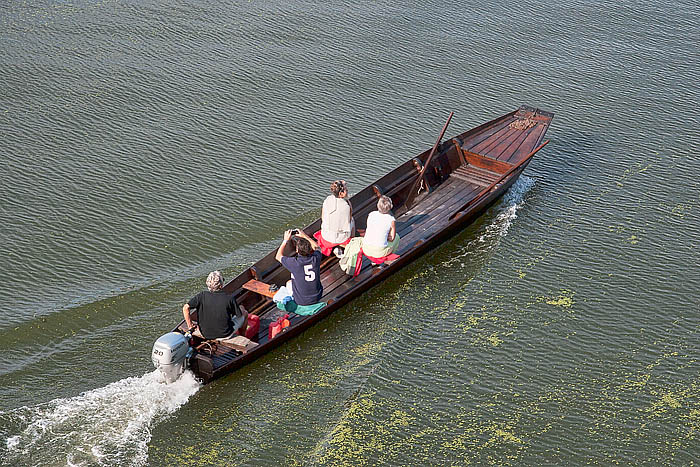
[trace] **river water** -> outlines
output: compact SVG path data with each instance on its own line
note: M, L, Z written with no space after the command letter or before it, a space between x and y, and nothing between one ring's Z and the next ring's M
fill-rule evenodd
M0 326L0 463L6 465L528 465L603 464L688 465L700 462L700 298L699 65L700 7L697 2L530 1L526 2L277 1L7 0L0 5L0 301L4 310ZM284 230L316 219L330 180L343 177L357 190L432 145L450 111L455 111L448 137L517 108L522 103L555 112L547 145L504 198L466 230L294 340L235 373L202 388L189 374L171 386L162 385L149 360L152 342L178 322L182 303L202 288L208 271L219 268L230 279L278 244Z

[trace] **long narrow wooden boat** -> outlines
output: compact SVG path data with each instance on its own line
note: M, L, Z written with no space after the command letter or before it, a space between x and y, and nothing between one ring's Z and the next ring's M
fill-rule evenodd
M398 253L401 257L388 264L373 267L365 257L359 274L355 278L341 270L334 255L323 260L321 268L324 308L312 316L291 315L289 328L272 339L268 339L268 325L284 313L274 305L268 285L283 285L290 277L289 272L276 261L274 250L225 285L224 290L234 293L239 304L249 312L260 317L261 324L256 347L245 349L220 344L209 346L194 342L199 348L189 360L190 367L197 377L206 383L231 372L252 361L299 334L467 226L499 198L519 177L536 151L544 145L542 141L553 117L552 113L522 105L519 109L442 142L442 134L434 147L407 161L351 198L357 229L364 229L368 214L376 208L377 197L383 194L392 197L398 232L401 237ZM321 228L319 219L303 229L310 236ZM184 334L186 325L183 320L173 331Z

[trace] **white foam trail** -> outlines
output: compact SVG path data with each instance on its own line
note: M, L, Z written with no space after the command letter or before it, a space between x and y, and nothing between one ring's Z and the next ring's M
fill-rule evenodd
M201 386L189 371L172 384L165 384L160 371L156 370L141 377L127 378L97 389L85 392L73 398L59 399L33 407L24 407L8 412L0 412L3 419L9 419L19 426L19 433L8 437L6 445L10 464L21 465L30 459L34 465L63 463L76 466L95 465L144 465L147 460L147 447L151 437L151 427L184 404Z
M525 195L535 184L535 179L521 176L510 188L504 195L502 199L503 210L497 216L495 221L486 227L485 232L479 238L480 243L486 242L489 238L502 237L506 235L509 228L517 217L517 212L524 204L524 199Z
M509 189L504 195L497 206L498 212L495 219L483 228L483 233L477 238L468 243L461 254L453 256L446 264L452 264L456 262L460 262L464 265L463 259L475 253L481 253L492 248L498 244L498 240L507 234L509 228L517 217L517 212L524 204L525 195L535 184L535 178L521 176Z

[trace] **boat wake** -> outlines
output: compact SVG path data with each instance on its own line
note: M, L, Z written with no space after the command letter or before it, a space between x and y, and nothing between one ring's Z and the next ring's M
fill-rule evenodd
M491 221L482 227L478 236L466 244L460 253L452 256L444 265L448 265L457 263L464 267L472 266L474 255L482 255L496 246L499 242L501 238L505 237L510 227L516 218L518 210L524 206L526 195L536 183L535 179L525 176L521 176L509 189L503 196L496 206L496 217ZM472 258L468 261L467 262L467 258Z
M6 412L0 412L0 419L3 427L10 427L10 432L2 433L6 439L6 452L3 461L8 461L12 465L53 465L57 463L77 466L92 465L142 465L146 463L148 444L151 438L151 427L183 405L201 386L189 370L173 384L165 384L162 376L157 369L140 377L127 378L97 389L85 392L75 397L55 400L33 407L24 407Z
M479 242L483 243L492 238L499 238L506 235L510 226L517 217L517 211L524 205L526 193L535 185L535 179L529 177L521 176L510 188L503 196L500 205L501 207L495 221L486 226L485 232L479 236Z

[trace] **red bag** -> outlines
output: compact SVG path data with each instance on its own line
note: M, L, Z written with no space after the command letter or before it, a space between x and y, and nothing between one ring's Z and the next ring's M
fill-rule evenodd
M272 339L280 333L287 327L290 325L289 319L289 315L285 314L284 316L279 318L275 321L270 324L268 334L268 339Z
M258 315L249 314L248 319L247 327L245 333L245 337L254 341L257 341L257 337L259 332L260 324L260 319Z

